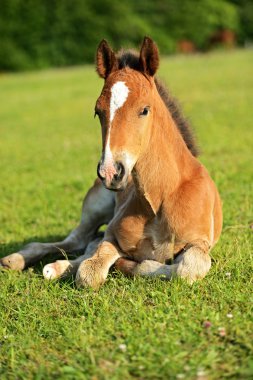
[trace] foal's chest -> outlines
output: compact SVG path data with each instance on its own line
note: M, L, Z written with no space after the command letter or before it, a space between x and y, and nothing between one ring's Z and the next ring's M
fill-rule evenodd
M150 217L150 215L140 210L137 204L127 202L118 209L111 226L115 237L120 248L124 254L126 256L140 262L146 259L156 260L163 263L169 258L173 257L174 251L174 243L173 234L171 234L165 221L163 221L161 217L155 216Z

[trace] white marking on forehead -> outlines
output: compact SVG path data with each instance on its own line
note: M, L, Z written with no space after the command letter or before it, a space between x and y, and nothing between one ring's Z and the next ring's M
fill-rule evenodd
M125 82L119 81L112 86L111 90L110 109L110 122L112 122L114 118L117 109L118 109L123 106L128 96L129 90L127 86L126 87Z
M125 102L128 96L129 90L124 81L117 81L111 88L110 111L110 125L114 118L116 112ZM114 161L112 152L110 148L110 140L111 124L108 128L108 133L107 140L104 152L104 167L103 172L106 178L111 181L113 177L116 172L114 165Z

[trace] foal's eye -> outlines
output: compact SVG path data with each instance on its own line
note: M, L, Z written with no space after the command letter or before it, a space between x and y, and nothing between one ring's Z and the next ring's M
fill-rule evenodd
M141 116L145 116L148 115L149 111L150 111L150 107L146 106L147 107L144 107L142 111L141 111L139 115Z

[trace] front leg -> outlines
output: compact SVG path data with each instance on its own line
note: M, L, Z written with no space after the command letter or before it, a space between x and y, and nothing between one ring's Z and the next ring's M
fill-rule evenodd
M193 244L189 244L189 246L185 248L185 251L176 258L175 263L179 263L176 272L177 276L185 279L191 284L197 280L204 278L210 269L211 267L211 258L209 254L209 246L208 242L204 241L198 241Z
M97 290L105 281L109 272L110 267L114 264L117 259L121 256L119 251L115 244L109 241L104 240L99 246L96 251L93 257L82 262L79 267L77 272L76 279L76 286L81 287L89 286Z
M163 264L153 260L145 260L140 263L121 257L115 264L115 268L128 276L150 276L155 277L159 276L169 280L175 277L181 277L191 284L197 280L204 278L210 269L211 265L211 259L209 255L209 244L205 241L195 241L195 242L186 246L183 252L178 255L171 265Z

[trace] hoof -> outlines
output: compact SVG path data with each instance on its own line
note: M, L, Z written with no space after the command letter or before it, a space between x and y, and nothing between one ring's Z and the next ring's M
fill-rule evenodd
M76 276L75 282L77 287L79 288L84 287L90 287L96 290L100 288L101 285L103 285L106 279L108 273L102 269L100 262L98 264L97 260L92 259L88 259L82 263L81 264L78 269Z
M52 280L58 278L59 276L55 267L54 268L54 263L52 264L48 264L45 266L44 266L43 270L43 274L44 278L48 280Z
M23 256L19 253L14 253L12 254L7 256L0 259L0 266L5 267L3 268L14 270L23 270L25 267L25 261Z
M177 276L178 276L186 280L189 284L193 284L196 281L204 278L210 269L211 267L211 257L207 254L202 252L197 248L193 247L183 255L182 259L178 265L177 272Z
M47 264L43 269L43 275L45 279L50 280L56 279L62 277L63 277L68 274L70 274L71 264L66 260L60 260L53 263Z

